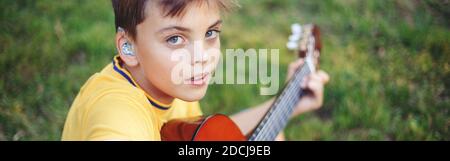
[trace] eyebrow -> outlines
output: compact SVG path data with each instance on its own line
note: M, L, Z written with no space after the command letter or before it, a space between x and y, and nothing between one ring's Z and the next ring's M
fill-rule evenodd
M157 33L161 33L168 30L172 30L173 29L182 31L186 32L190 32L191 30L191 29L179 26L170 26L159 30ZM208 27L208 29L209 29L222 23L222 20L219 20L217 21L213 24Z
M208 27L208 29L209 29L222 23L222 20L219 20L217 21L213 24Z

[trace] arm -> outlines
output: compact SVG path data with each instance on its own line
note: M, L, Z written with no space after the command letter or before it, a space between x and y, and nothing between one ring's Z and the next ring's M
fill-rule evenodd
M321 107L323 103L323 92L324 86L329 80L329 76L325 72L320 70L310 75L305 79L304 83L299 86L310 91L306 95L299 100L292 116L293 117L297 116L303 113L310 111L315 110ZM274 99L273 98L259 105L250 108L241 112L235 114L230 117L240 128L243 134L247 135L254 129L273 103ZM295 70L303 64L303 59L299 59L299 60L290 64L288 70L288 80L291 78ZM281 138L280 134L278 138Z
M235 114L231 116L231 119L238 125L241 130L243 134L247 134L253 130L268 110L270 106L274 100L274 98L271 99L259 105L252 107L249 108L245 110Z

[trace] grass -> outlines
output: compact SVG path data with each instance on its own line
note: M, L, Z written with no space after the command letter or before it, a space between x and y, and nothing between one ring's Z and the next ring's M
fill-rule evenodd
M321 67L331 75L331 82L326 86L325 106L316 112L305 114L292 120L285 131L288 140L450 140L449 124L450 50L449 42L450 36L448 2L436 0L382 0L360 1L352 0L338 1L326 0L322 1L290 0L279 1L271 0L252 1L242 0L240 9L226 16L222 39L222 48L280 48L281 58L280 78L284 78L287 64L295 58L285 47L292 23L307 23L312 22L319 25L323 32L324 49L321 60ZM8 1L0 0L1 11L0 34L0 96L0 140L59 140L67 112L81 85L94 73L110 62L111 58L115 53L113 44L114 34L114 19L110 2L106 0L96 1L79 0L75 1L27 0ZM259 95L259 85L211 85L207 95L201 102L205 114L218 113L231 114L262 102L269 97Z

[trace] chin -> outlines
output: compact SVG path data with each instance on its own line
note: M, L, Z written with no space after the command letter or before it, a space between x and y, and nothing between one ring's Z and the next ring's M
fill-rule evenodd
M176 98L183 100L183 101L192 102L198 101L202 99L205 95L207 90L207 86L199 88L183 87L178 89L177 92L178 93Z

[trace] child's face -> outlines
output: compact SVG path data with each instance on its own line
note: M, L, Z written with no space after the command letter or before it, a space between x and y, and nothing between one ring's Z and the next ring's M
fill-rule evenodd
M220 11L216 6L204 4L193 4L187 7L183 16L177 17L164 16L160 8L156 5L150 4L147 8L146 18L143 23L137 25L137 34L135 44L135 49L137 54L138 66L140 70L139 73L143 75L153 90L157 90L156 92L165 94L169 96L187 101L198 101L205 95L209 81L214 70L217 65L220 54L220 46L219 33L221 26ZM180 76L180 71L177 71L180 66L180 61L176 61L172 58L181 50L188 51L190 60L183 68L190 74L181 76L179 80L174 80L173 74Z

